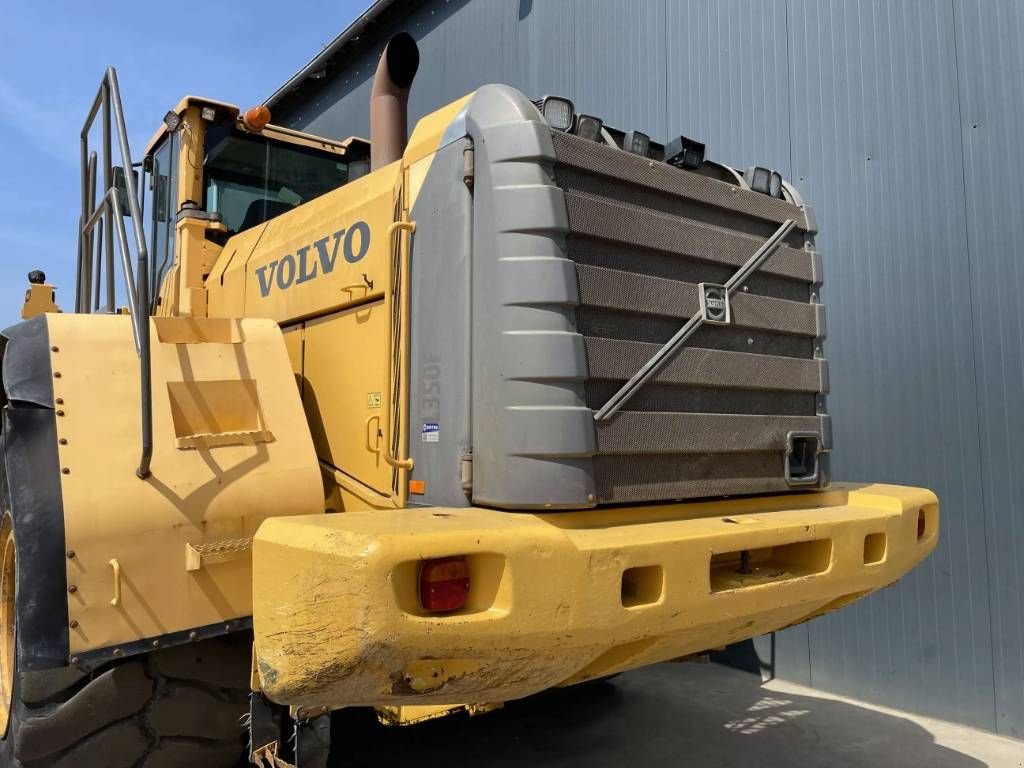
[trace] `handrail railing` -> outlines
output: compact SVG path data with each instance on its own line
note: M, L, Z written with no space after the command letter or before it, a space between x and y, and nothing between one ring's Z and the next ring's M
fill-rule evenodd
M102 277L105 289L104 312L116 313L116 292L114 268L114 226L115 222L121 264L136 349L140 361L141 427L141 455L136 474L141 478L149 477L152 454L152 417L148 258L140 203L126 130L116 71L110 66L105 73L81 132L82 210L80 222L77 276L76 311L88 313L99 309ZM112 151L112 127L116 129L138 265L133 271L119 188L115 183ZM89 151L89 133L102 109L102 158L103 192L97 205L96 192L98 164L97 153ZM94 256L95 260L95 304L93 300Z

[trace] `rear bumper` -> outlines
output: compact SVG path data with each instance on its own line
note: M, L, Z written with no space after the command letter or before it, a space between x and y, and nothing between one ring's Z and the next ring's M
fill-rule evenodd
M514 699L548 688L703 651L803 621L896 581L932 551L938 538L938 501L929 490L873 485L837 487L822 493L543 514L510 513L483 509L414 509L267 519L254 542L254 628L260 684L271 700L300 707L480 703ZM456 615L425 615L417 600L418 563L422 559L457 554L468 555L472 582L470 604ZM924 515L924 536L918 537L919 515Z

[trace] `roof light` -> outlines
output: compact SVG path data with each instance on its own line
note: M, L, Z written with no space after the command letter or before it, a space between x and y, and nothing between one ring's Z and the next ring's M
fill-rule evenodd
M603 121L596 117L581 114L577 119L575 132L578 137L593 141L597 141L600 139L603 126Z
M268 107L264 105L259 105L246 110L242 118L243 125L248 131L255 132L261 132L271 120L271 113Z
M206 106L201 109L201 118L205 121L209 122L213 122L216 116L216 112L214 108L210 106Z
M547 96L534 102L548 124L553 129L565 132L572 128L574 121L575 110L572 102L566 98L554 96Z
M470 589L470 578L468 564L464 556L452 556L422 561L419 571L419 590L421 606L426 610L437 613L444 613L459 610L466 605Z
M666 162L674 166L694 170L699 169L705 160L706 144L684 136L678 136L670 141L665 148L665 156Z
M164 116L163 121L170 133L176 132L182 126L182 117L176 112L170 109Z
M628 152L645 157L649 157L650 145L650 140L649 136L639 131L633 130L625 132L622 148Z
M744 174L744 179L753 191L778 198L782 198L782 176L777 172L766 167L754 166L747 168Z

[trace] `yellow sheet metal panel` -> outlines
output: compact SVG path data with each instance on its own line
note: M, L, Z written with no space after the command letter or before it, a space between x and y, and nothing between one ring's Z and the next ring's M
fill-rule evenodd
M470 93L425 116L418 121L411 134L403 156L404 164L411 165L436 151L445 133L452 121L465 106L474 93Z
M54 381L66 544L74 556L67 559L71 654L247 616L251 611L251 563L248 544L239 547L267 517L323 512L320 474L281 334L275 323L266 320L208 321L191 318L155 318L151 324L154 446L151 477L142 481L134 475L140 451L139 365L128 316L54 315L48 319ZM120 572L120 602L110 604L119 585L109 561L116 559ZM200 567L188 571L189 547L198 553ZM232 407L217 407L227 397Z
M53 285L42 283L44 284L30 284L26 292L24 301L21 311L21 319L26 320L45 313L58 313L62 311L55 302L55 289Z
M395 215L396 188L400 178L400 163L396 162L283 214L228 241L207 282L210 316L268 317L285 324L384 296L389 286L392 246L386 232ZM244 243L236 244L237 238L245 238Z
M381 493L390 493L392 470L383 457L382 448L388 380L387 337L389 322L385 302L381 300L351 308L307 323L304 332L304 378L303 403L319 458Z
M303 359L304 337L304 325L298 325L284 330L283 335L288 356L292 371L295 377L297 386L301 395L303 391Z
M267 225L261 224L238 234L229 239L220 253L206 281L208 314L211 317L241 317L244 313L246 280L245 263L259 242Z
M267 520L254 541L254 621L260 685L274 701L306 707L426 705L512 700L546 688L701 651L796 623L895 581L932 551L938 536L938 501L929 490L876 486L840 486L826 493L546 514L515 514L483 509L414 509ZM466 554L473 586L466 609L442 616L426 614L417 600L418 565L424 558ZM868 561L867 536L886 536L885 557ZM918 515L926 518L925 537L918 538Z

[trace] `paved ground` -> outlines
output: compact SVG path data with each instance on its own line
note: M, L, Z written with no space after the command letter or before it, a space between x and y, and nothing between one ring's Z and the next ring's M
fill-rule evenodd
M357 712L334 718L332 766L414 767L435 766L628 766L685 766L689 768L983 768L1024 768L1024 744L970 729L869 706L778 681L762 684L757 676L713 664L662 664L594 685L555 691L508 705L502 710L474 718L462 715L404 728L385 728Z

